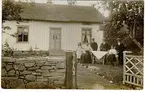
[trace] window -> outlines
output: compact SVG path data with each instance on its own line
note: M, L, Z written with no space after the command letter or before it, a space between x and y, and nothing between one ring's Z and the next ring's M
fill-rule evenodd
M18 31L17 35L18 33L17 42L28 42L28 33L29 29L28 31L28 26L19 26L17 30L18 30Z
M92 33L91 28L82 28L82 42L85 43L90 43L91 41Z

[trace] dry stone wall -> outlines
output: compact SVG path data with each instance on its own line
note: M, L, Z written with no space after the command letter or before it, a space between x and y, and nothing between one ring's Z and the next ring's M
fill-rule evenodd
M65 74L65 61L63 60L51 60L47 58L43 57L44 58L19 58L21 59L12 58L4 57L6 58L2 58L2 72L1 80L2 78L1 85L2 83L2 88L62 88L64 84Z

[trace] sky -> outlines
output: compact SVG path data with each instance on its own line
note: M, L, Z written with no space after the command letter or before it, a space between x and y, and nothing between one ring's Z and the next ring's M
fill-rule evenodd
M108 17L109 13L109 11L107 10L102 9L104 8L98 8L100 9L96 8L102 5L98 3L101 1L99 0L77 0L76 5L87 6L91 6L92 4L96 4L95 8L99 10L100 13L106 17ZM67 0L52 0L52 3L55 4L67 4ZM45 3L49 0L26 0L29 1L34 1L38 3Z

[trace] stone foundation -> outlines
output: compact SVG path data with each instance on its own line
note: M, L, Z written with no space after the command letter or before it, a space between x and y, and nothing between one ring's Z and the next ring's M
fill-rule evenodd
M65 76L65 61L63 60L55 60L51 59L51 60L45 57L33 58L35 57L29 58L19 58L19 59L7 57L3 57L2 60L2 78L1 85L2 83L2 88L63 88Z

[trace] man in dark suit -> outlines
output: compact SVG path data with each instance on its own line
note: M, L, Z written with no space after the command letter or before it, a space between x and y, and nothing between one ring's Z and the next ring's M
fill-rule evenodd
M110 49L110 45L107 43L106 42L104 38L103 41L100 46L100 51L108 51Z
M92 38L91 47L93 50L93 51L97 51L98 47L98 45L95 41L94 38Z
M107 42L106 44L106 40L104 38L103 41L100 46L100 51L106 51L110 50L110 46ZM107 60L107 55L105 55L104 59L104 63L108 63Z
M118 55L119 65L123 65L123 52L125 49L124 45L121 43L120 38L117 38L116 51L117 49Z

